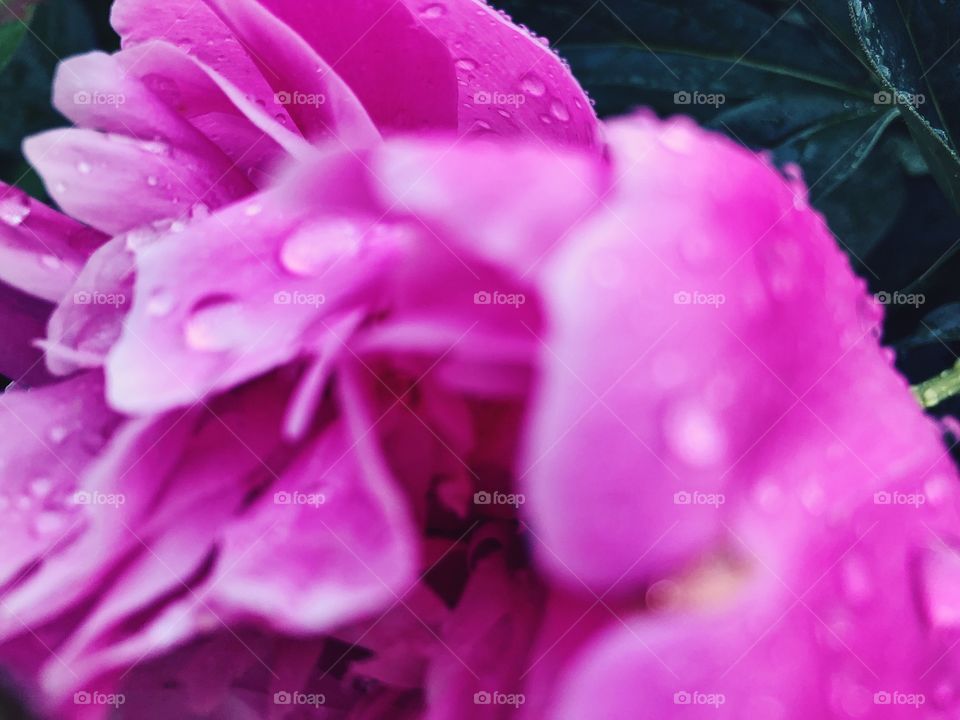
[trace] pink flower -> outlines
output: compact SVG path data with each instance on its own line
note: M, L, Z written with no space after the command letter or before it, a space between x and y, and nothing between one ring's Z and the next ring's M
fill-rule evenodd
M464 32L479 17L520 50L557 61L480 4L395 5L396 24L368 41L347 31L370 25L345 7L335 42L296 3L210 2L227 24L205 9L182 28L205 42L193 53L129 49L147 84L100 56L77 77L104 78L97 90L126 98L96 123L126 118L135 140L104 140L82 129L49 166L34 158L72 220L17 195L4 206L4 280L56 306L43 344L49 369L61 379L7 392L0 402L0 461L5 469L0 660L49 716L73 718L453 718L716 717L804 718L914 714L920 705L953 707L958 596L956 475L933 423L923 416L877 339L879 315L797 181L784 179L768 162L686 122L636 116L610 124L603 158L591 146L593 115L554 111L562 135L451 136L463 98L441 108L435 77L407 97L388 78L441 70L434 54L485 34ZM120 3L114 17L134 46L161 32L166 10ZM323 95L331 101L288 108L286 124L259 110L255 83L272 91ZM458 73L509 72L479 59L503 51L487 44L455 59ZM352 42L366 50L353 69L307 77ZM571 81L557 65L549 88L509 71L529 95L550 99ZM199 205L171 187L160 169L195 180L212 201ZM232 175L257 132L276 153ZM419 132L378 142L373 130ZM275 163L292 150L296 160L273 176ZM405 53L377 54L388 40Z
M113 7L113 23L123 40L123 50L113 55L95 52L62 62L56 74L53 103L75 126L28 138L24 151L67 218L39 205L15 188L0 187L0 280L27 294L55 303L70 292L82 302L59 307L51 320L46 343L49 369L58 376L82 367L97 366L118 332L121 301L131 290L129 259L124 247L186 224L270 186L280 164L309 152L311 143L328 141L352 148L366 147L394 134L416 131L454 132L466 136L534 136L559 145L594 146L598 123L588 100L561 60L539 41L478 0L451 0L436 3L384 0L362 3L303 3L284 0L179 0L158 5L142 0L118 0ZM36 352L25 342L23 352L4 361L0 371L19 379L41 383L44 378ZM49 309L16 295L22 321L8 328L13 337L35 334ZM317 17L335 17L337 22L316 22Z

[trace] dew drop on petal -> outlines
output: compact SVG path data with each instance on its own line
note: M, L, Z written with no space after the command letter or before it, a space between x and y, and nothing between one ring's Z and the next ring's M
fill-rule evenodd
M246 338L243 306L233 298L222 295L216 295L203 299L195 305L185 323L184 332L187 344L197 350L214 352L227 350L243 343Z
M420 10L420 15L425 18L432 19L442 17L446 12L446 8L443 4L437 3L434 3L423 6Z
M936 545L923 553L919 558L920 568L921 594L924 610L927 620L932 627L939 629L955 629L960 627L960 554L953 548L942 545Z
M682 402L670 409L665 418L665 432L668 445L677 456L692 466L701 467L708 467L722 460L726 453L726 438L723 430L715 415L706 408L690 402Z
M534 73L529 73L521 79L520 88L526 94L535 97L540 97L544 95L546 91L546 87L543 81Z
M843 562L841 570L841 579L844 595L850 603L856 606L861 606L870 600L873 596L873 587L867 563L858 555L852 552Z
M314 221L296 230L284 243L280 253L280 264L288 271L296 275L311 276L320 275L342 259L356 254L361 248L364 234L356 224L340 219Z
M174 305L174 296L168 291L163 289L159 289L152 292L148 299L146 308L149 315L156 317L161 317L169 314Z
M562 122L567 122L570 118L569 111L563 102L558 99L554 99L550 105L550 112L555 118Z
M53 488L53 483L48 477L39 477L31 481L29 487L31 494L35 497L39 499L45 498Z
M65 440L69 433L68 429L60 425L52 427L49 433L49 440L55 444L59 444Z
M76 166L77 171L81 174L86 175L90 174L92 171L92 167L89 163L84 161L79 161Z
M66 517L61 513L47 510L38 514L33 523L33 530L36 535L43 536L47 536L61 531L67 527Z
M10 188L7 192L0 200L0 220L6 224L12 226L18 226L22 224L30 214L30 207L29 200L25 193L14 188Z

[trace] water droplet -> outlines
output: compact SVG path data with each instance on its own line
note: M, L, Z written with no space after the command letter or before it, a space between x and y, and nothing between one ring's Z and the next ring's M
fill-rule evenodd
M871 599L873 595L873 584L870 577L869 570L864 560L856 554L850 554L844 561L841 572L841 580L844 593L847 600L856 606L861 606Z
M783 491L774 478L762 478L755 488L753 494L758 505L764 510L768 512L773 512L779 509L782 503L783 497Z
M815 481L811 481L801 490L800 497L801 502L806 509L812 513L817 514L821 512L823 508L825 497L824 491L820 484Z
M159 184L159 179L155 176L151 175L146 178L147 185L151 187L155 187Z
M79 173L85 175L92 173L92 166L88 163L84 161L77 162L76 168Z
M923 603L927 620L935 629L955 629L960 627L960 555L954 548L938 545L929 549L921 555L919 561Z
M40 257L40 261L42 265L49 269L54 270L59 269L62 264L59 258L53 255L45 254Z
M161 317L170 313L174 305L174 297L170 292L163 289L158 289L152 292L147 302L146 308L149 315L156 317Z
M168 150L168 146L164 143L155 141L147 141L140 143L140 148L150 154L161 155L167 154Z
M342 259L356 254L362 248L363 232L353 223L340 219L314 221L300 228L288 238L281 249L280 262L289 272L299 275L320 275Z
M69 431L64 426L55 426L49 430L49 440L55 444L59 444L65 440L69 433Z
M696 139L692 131L685 126L675 124L666 129L662 134L660 140L664 146L676 152L683 153L688 153L693 149Z
M945 679L938 683L934 690L933 696L934 704L941 709L946 709L953 706L957 701L957 686L949 679Z
M550 105L550 113L561 122L567 122L570 118L569 112L565 104L558 99L554 99Z
M522 91L527 94L534 97L540 97L544 95L546 91L546 87L543 81L536 75L532 73L529 73L522 78L520 85Z
M210 208L204 203L200 202L192 206L190 210L190 218L194 220L204 219L211 215Z
M673 452L690 465L701 467L709 467L722 460L726 453L726 438L721 425L715 416L705 407L689 402L681 402L669 411L665 420L666 439Z
M444 5L439 3L435 3L424 6L420 9L420 13L423 18L433 19L441 17L446 13L446 9Z
M458 69L469 72L476 70L478 66L475 61L469 58L462 58L455 61L455 65Z
M35 519L33 525L33 530L35 534L42 536L47 536L63 530L66 526L66 517L61 513L50 511L42 511Z
M244 214L249 217L253 217L258 215L262 212L263 208L260 204L256 203L251 203L246 206L244 210Z
M497 110L497 112L501 117L505 118L509 118L511 117L510 113L506 110L501 108Z
M20 226L30 214L30 207L29 200L26 194L21 191L10 187L0 200L0 220L11 226Z
M46 497L53 488L53 483L48 477L40 477L31 481L29 487L31 494L35 497L41 499Z
M927 480L924 486L924 494L929 501L933 504L940 504L950 496L951 482L949 478L941 475L938 475Z
M195 305L185 324L184 332L187 343L196 350L215 352L227 350L243 343L247 337L243 306L235 299L221 295L215 295L202 300Z

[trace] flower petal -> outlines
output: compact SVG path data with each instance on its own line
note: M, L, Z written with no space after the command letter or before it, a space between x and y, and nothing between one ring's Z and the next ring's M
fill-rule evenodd
M245 519L231 524L225 535L222 555L213 576L209 603L231 617L255 616L279 629L293 633L317 633L389 606L415 577L416 557L412 529L401 498L379 453L367 435L367 427L373 420L360 405L361 399L348 397L346 403L351 420L337 422L325 429L282 476L269 495L262 498Z
M56 302L62 298L91 253L105 240L105 236L72 220L30 197L17 188L0 183L0 279L20 290L41 299Z
M313 141L334 137L351 147L364 147L379 139L378 131L360 102L347 83L289 26L275 16L258 0L203 0L236 34L238 39L249 51L279 98L286 101L287 110L307 138Z
M154 222L188 216L196 207L215 208L247 195L253 190L252 184L236 170L224 175L210 159L161 142L135 140L119 135L107 135L83 129L64 129L50 131L26 139L23 151L43 179L47 189L58 205L72 216L108 234L114 235ZM125 198L123 203L117 203L117 197Z

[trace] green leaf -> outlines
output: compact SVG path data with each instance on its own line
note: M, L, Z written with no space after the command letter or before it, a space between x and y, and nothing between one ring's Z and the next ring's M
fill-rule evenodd
M960 341L960 303L949 303L936 309L924 317L921 323L920 328L915 334L899 342L897 347L903 349L918 347L926 345L956 342Z
M24 2L16 3L8 0L0 5L0 72L4 69L14 55L17 49L27 32L33 13L33 6Z
M530 0L505 0L501 4L521 21L553 39L559 52L570 62L575 75L591 94L601 115L621 114L639 106L650 107L663 116L686 114L751 148L770 150L778 164L798 163L811 190L811 196L854 259L869 251L891 226L903 195L902 170L875 168L869 178L860 171L899 115L892 106L875 103L878 86L863 58L845 5L834 0L809 0L777 3L772 0L604 0L556 0L548 5ZM859 223L841 199L861 211L871 211L870 218ZM874 205L874 197L892 203L886 208Z
M957 81L957 67L960 62L960 46L956 43L960 33L960 11L956 4L926 0L849 0L849 8L858 40L874 73L884 89L884 98L892 100L903 116L932 173L955 209L960 213L960 157L956 140L960 137L960 85Z
M23 39L6 68L0 75L0 117L4 118L0 126L0 179L10 183L17 183L21 180L23 159L19 150L24 137L52 127L62 126L66 121L51 107L51 87L55 67L62 59L88 50L96 46L96 37L87 6L83 0L47 0L35 8L30 31Z

